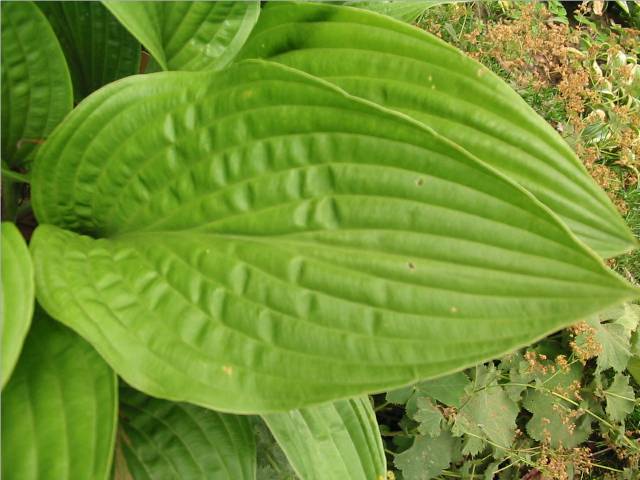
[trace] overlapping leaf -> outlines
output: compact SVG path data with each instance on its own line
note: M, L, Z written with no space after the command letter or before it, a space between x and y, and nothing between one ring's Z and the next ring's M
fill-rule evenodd
M51 319L38 308L16 369L2 394L2 479L45 480L105 479L109 476L116 426L117 393L115 375L90 345L69 329Z
M361 10L335 6L306 4L286 5L275 3L265 8L239 58L264 58L286 64L331 81L351 93L410 115L463 147L477 157L515 180L561 217L577 236L603 256L612 256L633 248L636 242L615 208L591 178L570 148L552 128L541 118L505 83L480 64L433 36L405 24Z
M250 421L248 417L224 414L185 403L178 403L152 398L128 388L120 388L120 424L118 448L125 462L128 475L135 480L175 479L230 480L254 480L256 475L256 448Z
M187 401L226 411L259 413L287 409L394 387L473 364L529 342L597 310L635 295L635 290L610 271L551 214L523 190L417 122L348 95L333 86L280 65L254 60L217 73L172 72L132 77L100 90L80 105L41 150L35 165L32 200L40 224L32 240L38 297L50 313L86 337L130 384L154 396Z
M374 413L367 396L351 400L343 400L318 406L262 416L300 478L307 480L339 480L347 478L351 480L383 480L386 472L386 461Z
M165 70L202 70L223 67L232 59L242 46L258 18L260 7L258 0L248 1L193 1L189 2L171 1L156 2L148 1L109 1L103 3L135 37L136 36Z
M582 373L582 367L578 364L572 364L569 371L557 373L549 372L535 389L528 389L522 405L533 414L532 418L527 423L526 428L529 435L536 440L547 443L554 448L573 448L586 440L591 432L591 425L592 417L584 413L583 409L577 409L574 404L580 398L580 389L575 390L575 384L580 385L580 380ZM573 403L566 401L568 397Z
M76 99L80 100L95 90L112 81L137 73L140 63L141 45L101 3L88 1L65 2L61 1L41 1L36 4L45 13L59 40L68 63L73 82Z
M33 268L30 254L27 246L21 234L15 225L4 221L1 227L1 247L2 291L2 331L1 384L3 388L6 383L17 361L31 322L34 303L34 287Z
M397 467L402 471L404 478L415 480L429 480L438 477L450 464L456 451L459 451L459 441L455 438L447 431L443 431L440 435L434 438L426 436L416 436L413 444L410 448L396 456L394 462Z
M32 2L2 2L1 41L2 73L1 90L1 143L2 159L13 167L24 161L37 144L42 142L53 129L72 108L72 91L69 73L61 48L46 18Z

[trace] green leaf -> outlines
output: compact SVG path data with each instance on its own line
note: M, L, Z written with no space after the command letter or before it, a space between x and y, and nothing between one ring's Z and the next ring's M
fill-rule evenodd
M367 396L354 399L338 401L317 406L280 413L263 415L264 420L300 478L307 480L340 480L344 479L357 480L384 480L386 472L386 460L375 415Z
M260 2L256 0L238 2L224 1L219 2L201 1L186 2L176 1L151 2L107 1L103 3L120 21L149 51L164 70L191 70L220 69L232 60L246 40L257 20L260 10Z
M33 268L30 253L22 235L14 224L7 222L2 222L1 229L1 259L2 281L2 327L1 386L4 387L16 364L31 322L33 313L35 289Z
M381 14L386 15L401 21L410 23L415 21L425 13L428 9L438 5L457 3L464 3L469 0L392 0L364 1L357 0L344 2L344 5L372 11Z
M20 165L33 150L37 144L42 142L62 119L72 108L72 89L68 69L60 46L46 18L32 2L1 2L1 56L2 60L1 97L1 146L2 160L12 166Z
M627 226L605 194L593 181L580 161L556 131L540 117L504 82L482 65L428 33L386 17L362 10L329 5L300 4L286 5L270 2L264 9L256 26L238 58L263 58L282 63L326 79L353 94L407 114L463 147L475 156L513 179L561 217L577 236L604 257L613 256L635 247L637 243Z
M357 1L345 2L346 6L354 7L372 11L381 14L386 15L404 22L413 22L425 12L429 8L434 4L443 3L429 0L409 1Z
M256 479L263 480L294 480L298 479L285 454L280 447L264 422L260 417L255 417L253 422L256 441L257 457L257 470Z
M417 399L417 411L413 416L414 420L419 421L418 431L421 435L425 435L429 437L435 437L439 435L441 430L441 424L444 419L439 409L433 404L431 400L425 397L421 397Z
M632 356L629 361L627 367L628 371L638 384L640 384L640 357L636 356Z
M452 460L452 452L456 447L457 440L447 431L443 431L438 437L434 438L423 436L416 436L413 445L407 450L396 456L394 462L397 468L401 470L403 475L403 480L427 480L432 479L440 475L444 469L448 467Z
M44 12L55 32L64 52L72 78L76 100L80 100L95 90L117 79L138 73L140 64L141 48L140 44L101 3L92 1L65 2L61 1L40 1L36 4Z
M574 363L568 372L560 369L554 373L550 371L537 379L536 388L528 390L523 401L523 406L533 414L526 426L527 431L533 439L547 443L553 448L572 448L587 440L591 431L591 416L579 412L573 404L563 399L568 398L575 402L579 400L572 386L582 378L582 366Z
M36 309L33 323L14 373L2 393L2 478L26 480L105 479L109 476L116 428L117 396L115 375L90 345L70 330L45 315L41 309Z
M617 372L622 372L627 366L628 362L631 357L631 337L632 331L637 325L637 319L634 315L631 307L627 307L606 312L602 315L594 316L586 322L595 329L595 341L603 348L597 358L597 367L598 371L603 371L609 368L613 368ZM576 343L580 344L583 335L579 335L576 339Z
M456 426L477 435L479 429L482 437L488 439L495 448L506 449L510 448L514 441L516 426L516 420L519 410L518 405L509 397L507 393L498 383L494 374L483 366L477 368L486 371L486 381L476 382L475 389L470 391L459 411L456 420Z
M455 372L457 373L418 383L416 388L420 394L433 398L449 406L460 407L462 401L465 393L465 389L470 385L469 377L463 372Z
M387 392L385 397L386 401L395 404L402 405L406 404L409 400L416 392L414 385L411 385Z
M120 388L120 417L119 444L130 474L134 480L144 479L152 480L161 479L254 480L256 475L256 448L251 423L248 417L220 413L190 404L172 402L149 397L128 387Z
M79 105L39 152L33 173L32 202L40 224L32 240L38 298L52 315L82 333L129 384L151 395L232 412L259 413L290 409L367 392L382 391L459 369L518 347L637 293L576 240L559 221L521 189L415 121L345 94L331 85L285 67L262 61L250 61L218 73L169 72L131 77L101 89Z
M634 410L635 400L635 394L633 389L629 384L629 377L621 373L617 373L614 378L612 383L608 389L604 391L606 398L606 410L608 417L617 422L623 422L626 416Z

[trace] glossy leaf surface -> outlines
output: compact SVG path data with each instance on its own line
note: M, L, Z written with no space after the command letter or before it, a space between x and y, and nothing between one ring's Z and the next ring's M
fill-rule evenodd
M22 235L14 224L7 222L3 222L1 228L1 241L2 295L2 333L1 384L3 388L12 373L18 358L33 315L34 297L35 293L34 288L33 268L30 253Z
M107 479L110 470L116 423L117 396L115 375L90 345L66 327L48 317L41 309L37 309L17 367L2 394L2 479L43 480Z
M282 413L271 414L263 416L272 433L287 456L291 464L301 478L305 480L383 480L386 474L386 460L374 412L367 397L360 397Z
M554 130L525 103L515 91L485 67L434 36L411 26L363 10L327 5L298 4L288 5L273 3L265 8L239 58L265 58L288 65L328 80L353 94L407 114L463 147L478 158L515 180L561 217L577 236L604 257L614 256L636 246L634 237L603 191L595 184L571 149Z
M32 240L38 298L50 313L82 334L132 386L153 396L198 404L225 411L260 413L288 409L400 386L422 378L440 375L501 354L637 293L572 236L564 226L526 192L419 123L351 96L324 82L271 62L251 61L219 73L167 72L128 78L97 92L79 106L39 153L33 174L33 208L41 224Z
M131 33L138 38L165 70L202 70L223 67L235 56L247 38L257 19L260 11L259 0L249 1L194 1L190 2L172 1L155 2L147 1L109 1L104 3Z
M134 480L176 479L205 480L254 480L256 473L256 450L250 419L245 416L224 414L185 403L178 403L152 398L129 388L121 388L120 393L120 415L119 446L126 462L129 475Z
M53 129L72 108L72 89L69 74L63 53L53 31L44 15L32 2L1 2L1 41L2 72L1 85L1 141L2 159L12 166L20 164L38 144L42 142Z
M77 1L73 2L55 1L39 1L37 6L45 13L59 40L68 63L73 82L76 100L80 100L98 88L120 78L138 73L141 53L141 45L101 3L93 1Z

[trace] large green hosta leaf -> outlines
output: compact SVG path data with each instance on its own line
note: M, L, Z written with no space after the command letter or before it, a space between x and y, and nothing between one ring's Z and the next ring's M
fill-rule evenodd
M256 451L252 428L249 417L225 414L183 403L178 403L152 398L129 388L122 388L120 392L120 418L119 447L129 475L133 480L180 479L198 480L254 480L256 476ZM119 478L127 478L121 474Z
M165 70L200 70L223 67L237 54L254 26L260 10L259 0L248 1L164 1L160 2L144 1L108 1L104 3L129 31L138 38Z
M95 93L79 106L39 152L33 174L32 202L41 225L32 239L38 297L50 313L86 337L131 385L152 395L237 412L263 412L288 409L402 385L421 378L442 374L503 353L631 296L636 292L587 251L552 214L522 189L417 122L348 95L331 85L277 64L255 60L218 73L170 72L127 78Z
M4 387L16 363L31 321L34 303L34 289L33 268L30 253L22 235L15 225L4 221L1 226L1 239L2 299L1 386Z
M561 137L506 84L480 64L433 36L413 27L363 10L327 5L298 4L294 5L268 4L239 58L265 58L289 65L326 79L350 92L412 116L463 147L477 157L515 180L561 217L577 236L603 256L613 256L632 248L637 242L606 196L591 179L578 159Z
M45 13L61 44L70 67L76 98L81 99L102 86L120 78L138 73L140 63L141 45L101 3L93 1L39 1L38 6Z
M1 146L2 160L13 166L22 162L39 142L43 140L72 108L72 91L69 73L61 48L46 18L32 2L1 2L1 54L2 60L1 99Z
M301 479L308 480L384 480L386 473L386 460L375 416L368 398L363 397L355 399L338 401L313 407L281 413L270 414L263 417L271 431Z
M9 480L45 480L106 479L109 474L115 435L117 402L116 377L92 347L72 331L51 319L38 308L16 369L2 394L2 478Z

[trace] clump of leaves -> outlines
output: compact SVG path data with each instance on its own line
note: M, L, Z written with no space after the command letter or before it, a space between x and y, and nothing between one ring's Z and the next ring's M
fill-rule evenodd
M449 477L500 479L543 478L561 480L587 475L597 478L612 471L622 478L632 478L640 458L640 434L635 417L640 401L638 361L638 327L640 320L640 306L628 304L622 307L610 310L536 344L486 364L388 393L376 412L382 417L399 408L403 413L395 431L383 430L386 447L397 470L395 477L407 480L424 480Z
M486 68L433 36L390 18L361 9L305 3L251 2L118 2L39 5L29 2L2 2L3 343L2 476L108 479L114 467L116 478L197 478L253 480L259 475L277 478L379 480L386 474L386 459L368 395L487 361L612 305L637 298L638 290L606 267L604 260L636 247L636 240L605 194L593 183L570 148L511 88ZM516 447L520 401L529 407L531 438L547 438L546 417L584 418L575 401L575 381L556 384L570 414L549 411L552 397L530 393L524 379L523 400L504 387L499 364L488 364L448 381L424 382L425 395L412 397L410 421L420 428L420 456L398 455L398 464L418 475L434 474L450 463L491 449L497 462ZM600 384L611 398L607 409L619 418L627 409L625 376ZM627 340L634 328L627 323L600 332L612 343ZM618 351L606 359L614 367L630 357ZM561 431L544 443L570 443ZM385 10L413 18L412 11Z

